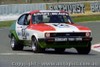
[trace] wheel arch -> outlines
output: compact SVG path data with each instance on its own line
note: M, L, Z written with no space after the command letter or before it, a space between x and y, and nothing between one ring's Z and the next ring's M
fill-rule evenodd
M11 38L13 36L17 39L15 40L19 40L19 39L16 33L14 32L12 32L11 34Z
M31 41L34 37L35 38L38 40L36 36L34 35L32 35L31 37Z
M34 33L31 37L31 41L34 36L38 41L38 36L35 34Z

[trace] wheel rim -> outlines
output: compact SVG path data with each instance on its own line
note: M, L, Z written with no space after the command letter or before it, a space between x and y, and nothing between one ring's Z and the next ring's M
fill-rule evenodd
M13 48L15 46L14 37L11 39L11 47Z
M36 50L35 41L32 41L32 50L35 51Z

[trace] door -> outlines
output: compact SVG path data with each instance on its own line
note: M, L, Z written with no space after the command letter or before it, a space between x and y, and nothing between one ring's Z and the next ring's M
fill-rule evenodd
M25 14L23 15L19 18L17 23L16 24L16 32L18 36L19 39L22 40L26 40L27 38L26 33L27 27L28 29L29 24L27 24L27 18L28 14Z

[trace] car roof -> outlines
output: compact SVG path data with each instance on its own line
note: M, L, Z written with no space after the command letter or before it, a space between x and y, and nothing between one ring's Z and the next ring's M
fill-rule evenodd
M55 10L38 10L36 11L29 11L24 13L24 14L29 13L34 14L32 13L36 13L47 12L55 12L66 13L68 14L69 13L65 11Z

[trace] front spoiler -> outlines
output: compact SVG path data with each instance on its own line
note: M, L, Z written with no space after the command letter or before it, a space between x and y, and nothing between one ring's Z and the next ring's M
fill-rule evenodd
M50 38L40 38L38 39L38 44L41 46L41 48L72 48L72 47L87 47L89 45L90 41L92 41L92 37L54 37L52 38L50 37ZM59 40L59 41L55 40L55 38L60 38L63 39L63 41L61 41ZM82 38L81 40L76 40L76 38L79 38L79 39ZM73 40L70 39L69 41L69 38L72 38ZM64 40L65 40L65 41Z

